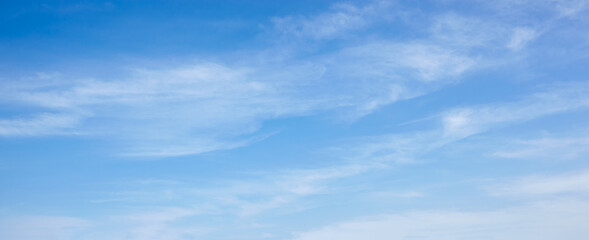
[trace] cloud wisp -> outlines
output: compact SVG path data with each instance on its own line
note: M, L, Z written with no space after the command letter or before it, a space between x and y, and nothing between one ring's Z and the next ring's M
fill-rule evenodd
M579 194L585 195L589 194L589 186L586 185L589 180L589 171L582 171L553 176L530 176L519 179L503 186L496 186L490 190L493 195L502 196L534 196L568 194L578 195Z
M584 223L589 221L588 203L585 201L571 200L544 202L533 203L521 206L489 211L417 211L406 213L377 216L334 224L308 232L298 233L291 239L302 240L311 240L328 239L355 240L369 237L376 240L385 239L482 239L520 239L525 240L530 239L553 239L565 236L570 239L581 239L588 233Z
M380 14L391 7L383 2L375 2L364 6L338 5L326 13L307 17L302 22L288 19L274 19L275 31L284 32L313 41L325 41L335 39L344 42L338 49L317 46L312 55L305 54L308 50L303 43L285 43L278 40L278 45L292 50L294 54L268 59L268 55L280 55L281 49L273 45L262 51L249 54L251 61L238 63L229 60L201 61L147 68L133 68L125 74L108 79L100 79L89 76L84 79L68 79L67 74L49 75L0 88L2 101L18 103L30 109L24 113L38 117L32 119L18 115L13 118L0 120L0 133L4 136L36 136L58 134L83 134L93 136L106 136L119 142L124 155L165 156L188 155L243 146L263 138L268 134L258 132L264 121L281 118L337 112L337 116L352 121L394 102L419 96L435 90L444 85L456 82L462 74L476 66L479 60L465 48L460 51L437 38L441 34L433 32L421 39L409 41L395 41L380 37L367 41L352 41L344 33L372 26L386 26L391 20Z

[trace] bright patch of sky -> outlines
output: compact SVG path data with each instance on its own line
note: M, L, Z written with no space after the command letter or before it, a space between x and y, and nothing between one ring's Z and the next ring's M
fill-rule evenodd
M589 0L454 1L173 1L3 1L0 9L0 240L97 240L280 239L284 240L507 239L527 240L558 239L585 240L589 232Z

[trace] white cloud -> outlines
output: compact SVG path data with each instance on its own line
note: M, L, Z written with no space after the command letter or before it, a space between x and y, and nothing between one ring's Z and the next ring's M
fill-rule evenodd
M48 88L42 87L45 83L19 86L8 91L10 100L58 112L60 116L80 116L73 121L50 121L46 119L24 123L3 121L5 135L25 135L32 136L52 133L43 129L58 128L76 132L113 137L126 144L124 152L129 155L166 156L185 155L238 147L263 138L268 134L250 136L260 128L263 121L278 118L314 114L327 110L347 112L351 119L356 119L392 102L413 97L434 89L430 84L439 85L446 83L442 78L458 76L474 64L468 57L455 54L439 47L419 44L401 45L392 43L348 49L312 59L314 65L287 61L269 65L233 66L210 63L198 63L151 70L141 69L133 71L130 76L112 80L66 80L60 85ZM87 112L87 115L75 115L79 112ZM41 121L46 127L27 127L41 125ZM100 119L100 125L93 119Z
M7 240L36 240L40 239L49 240L56 240L73 239L80 232L85 230L90 226L88 221L82 219L69 217L43 216L27 216L25 217L20 217L0 219L0 239Z
M404 83L415 81L427 82L448 80L448 78L455 77L461 74L475 65L476 61L464 53L458 52L445 47L430 43L411 42L407 43L402 43L382 41L345 49L340 55L336 55L337 59L337 63L344 74L351 74L355 75L368 74L368 77L378 77L388 81ZM354 74L354 70L359 73Z
M166 208L161 211L126 215L119 219L148 221L152 219L161 222L198 214L224 214L235 217L254 217L267 214L281 214L297 212L310 207L300 201L306 197L336 193L340 190L336 185L342 180L357 177L363 174L387 167L382 164L365 162L361 164L349 163L321 168L309 169L295 169L279 171L250 173L238 179L217 179L198 184L199 187L193 187L196 183L188 181L174 182L174 184L158 183L147 190L142 186L130 185L136 190L102 193L107 197L101 196L91 202L98 204L108 204L114 202L118 204L147 205L169 203L178 208ZM200 206L197 210L189 206Z
M456 51L469 51L470 49L481 48L486 48L491 51L503 41L505 41L506 36L505 36L508 31L506 26L495 20L463 16L456 14L443 14L439 16L435 16L429 30L432 36L438 43L451 47Z
M499 127L510 124L527 121L536 118L548 115L571 110L589 107L589 89L586 83L581 82L577 83L572 83L560 86L554 86L554 89L532 95L520 101L500 104L492 104L460 108L454 109L442 114L445 134L449 136L464 137L486 130L493 127Z
M37 119L0 120L0 134L8 136L32 136L56 134L83 133L115 140L122 149L123 155L140 156L179 156L240 147L265 138L272 134L259 132L263 123L272 119L331 113L339 120L354 121L388 104L426 94L458 80L463 74L476 68L488 60L477 55L473 49L503 47L504 42L498 41L505 26L495 22L487 24L493 28L487 33L473 23L487 22L482 19L474 19L444 13L421 21L431 25L423 36L410 39L396 39L385 36L376 36L358 41L345 41L335 49L308 47L306 42L291 44L278 41L277 45L260 51L250 51L241 63L232 60L237 54L211 62L204 61L136 68L117 77L98 79L89 76L85 79L68 79L67 74L39 75L36 80L29 80L0 87L2 101L24 105L33 109L31 115L42 116ZM309 16L276 18L274 31L314 41L336 38L374 26L387 26L396 13L411 10L393 11L393 4L386 1L375 1L362 6L339 4L324 12ZM447 116L447 129L449 134L456 134L467 126L478 132L480 118L463 114L469 110L460 110L463 115ZM520 34L513 46L525 44L525 36ZM61 119L43 117L40 112L50 112ZM411 21L412 14L406 13L399 21ZM282 54L287 48L295 54ZM485 114L477 109L472 115Z
M37 115L31 118L17 119L0 119L0 136L28 136L49 135L72 134L71 129L77 125L83 117L83 115L74 113L58 114L45 113Z
M120 225L125 226L123 229L114 230L115 236L110 236L116 239L156 240L161 239L179 240L184 239L193 239L200 236L208 230L205 227L193 226L188 227L184 226L177 226L173 223L180 221L184 218L194 216L200 214L202 211L195 209L172 207L162 208L157 210L113 217L112 221Z
M275 18L273 20L275 30L282 35L286 39L290 40L300 38L304 39L309 38L313 40L325 40L344 36L348 33L356 30L360 30L380 18L389 18L391 13L387 12L391 4L386 1L373 1L364 6L358 6L342 3L333 5L330 10L313 16L291 16Z
M333 188L340 180L356 177L374 170L386 167L382 164L365 162L362 164L357 164L351 163L322 168L290 170L279 172L268 172L259 174L255 177L225 182L223 186L218 186L213 189L201 189L193 191L197 196L203 196L208 199L218 199L213 204L226 209L234 209L237 210L231 213L240 216L249 216L258 215L269 212L278 213L286 211L290 213L299 211L307 207L300 200L306 197L317 195L333 193L338 190Z
M575 172L552 176L531 176L522 178L504 185L505 186L498 186L491 188L491 192L495 195L504 196L504 195L511 196L527 196L542 195L565 194L589 194L589 171L582 171L580 172Z
M323 191L325 186L331 181L348 177L355 176L365 173L368 171L383 168L384 165L369 161L363 159L362 164L351 164L334 167L323 168L317 169L297 170L290 171L279 181L279 185L285 190L296 195L308 195L320 193Z
M348 161L344 165L315 169L289 171L270 178L262 177L254 182L242 180L229 189L225 189L208 196L215 196L228 200L228 204L239 205L245 215L254 215L264 211L285 208L305 196L328 193L335 190L329 188L331 182L350 177L355 177L375 170L388 168L393 164L415 163L427 158L429 154L443 147L472 135L489 131L501 127L564 111L586 107L587 101L584 92L583 84L574 84L566 86L555 87L548 91L529 95L520 101L503 103L496 103L448 111L436 117L444 124L442 129L401 134L376 136L352 140L342 148L334 148L332 153ZM393 192L389 196L406 197L419 197L422 193L412 192L405 193L399 192ZM242 200L254 195L260 197L253 201ZM278 184L267 184L273 182Z
M379 163L386 165L392 164L417 163L429 158L430 154L445 146L452 144L476 134L481 134L512 125L551 115L589 107L589 92L586 83L572 83L567 85L553 86L547 91L531 94L518 101L488 104L451 109L443 112L430 119L440 123L441 127L432 129L400 134L385 134L377 136L354 139L341 150L341 155L352 161L363 161L370 164ZM568 139L548 139L515 143L510 144L518 147L518 150L496 150L504 147L497 147L492 155L504 157L514 157L518 155L531 157L535 154L543 155L549 152L552 159L560 159L564 157L582 156L586 143L583 137L573 137ZM488 142L484 146L486 152L489 147ZM501 140L502 144L509 140ZM557 153L562 153L561 157Z
M587 0L503 0L499 1L480 1L478 2L494 9L495 11L503 14L521 16L521 15L532 14L540 12L548 13L552 17L558 18L567 17L573 17L586 10L587 4Z
M291 100L292 96L286 82L281 79L252 80L249 70L232 68L215 64L204 63L156 70L136 70L127 78L107 81L91 80L74 81L50 88L42 87L45 82L39 82L40 88L34 85L18 86L10 91L11 100L49 109L57 114L46 114L31 120L1 120L0 125L2 135L23 135L30 136L51 134L61 130L65 134L79 131L90 134L111 136L131 143L126 150L130 155L148 155L163 156L191 154L220 149L234 148L260 139L265 136L250 136L239 139L234 138L255 132L263 119L304 114L321 106L321 102ZM94 123L93 118L100 118L101 124ZM87 112L92 114L81 115L77 112Z
M400 198L418 198L426 196L426 194L422 192L413 191L403 192L392 192L388 191L390 192L377 192L371 193L368 195L377 199L381 199Z
M507 45L507 47L515 51L519 50L525 47L526 44L535 39L538 35L538 34L534 29L526 28L516 28L513 30L513 34L511 39Z
M294 240L320 240L329 239L348 240L371 239L375 240L428 239L444 240L473 239L540 240L558 239L562 238L580 240L589 234L585 224L589 221L589 202L577 200L559 200L550 202L542 202L516 207L505 208L491 211L417 211L377 216L357 220L338 223L301 233L295 234Z
M491 155L503 158L526 159L543 159L548 158L556 160L562 160L573 159L585 156L589 153L589 138L585 137L542 137L542 138L511 141L506 141L510 143L501 150L495 152Z
M45 216L31 216L15 217L0 219L0 239L5 240L95 240L103 239L122 240L157 240L161 239L174 240L185 240L198 238L212 229L196 225L185 226L181 222L184 218L193 217L203 212L197 208L160 207L153 207L152 209L132 214L112 216L104 218L96 218L91 220L69 217Z
M554 7L554 9L558 11L560 15L560 17L573 17L579 13L587 9L587 8L589 1L585 0L551 0L553 1L548 1L553 5L550 7Z
M309 203L304 201L307 197L350 190L338 188L336 184L348 178L355 178L379 169L385 169L393 163L405 163L417 160L441 147L477 133L488 131L508 124L517 123L546 115L587 106L585 84L573 84L564 86L554 87L548 91L534 94L515 102L489 104L449 111L437 116L439 121L445 123L443 129L395 135L387 135L360 139L342 152L335 151L335 155L345 159L345 163L325 168L292 170L254 174L249 177L213 183L210 188L202 187L196 189L186 184L166 187L166 195L173 196L169 199L153 200L157 203L165 201L175 204L179 201L183 207L173 207L154 212L131 214L118 218L127 230L116 230L111 237L126 235L126 239L158 239L166 236L170 239L179 239L202 236L208 230L197 227L185 227L177 222L203 213L217 215L221 214L247 219L270 215L290 214L311 207ZM392 239L407 237L420 237L427 239L431 236L441 236L447 239L478 238L486 236L485 225L507 231L512 228L500 228L507 222L515 222L524 221L524 214L518 215L509 212L532 211L527 208L516 209L485 212L468 212L452 211L430 212L426 211L384 216L384 221L370 221L358 223L335 225L317 231L301 234L299 239L314 239L318 236L339 237L336 233L350 230L342 237L367 236L381 237L389 236L391 227L401 226ZM549 194L588 191L582 186L588 176L584 173L579 175L560 177L528 179L509 185L513 188L497 188L502 194L517 192L533 194ZM422 192L394 190L390 192L381 192L381 197L412 198L423 196ZM149 196L157 195L163 197L162 191L155 194L140 194L139 199L133 199L133 194L123 196L115 201L124 202L140 202L148 205L153 203ZM204 212L187 206L192 204L207 205L211 207ZM513 233L523 237L532 236L532 229ZM535 223L527 227L533 229L545 223ZM455 219L447 223L441 222L444 217ZM499 238L510 235L489 235ZM459 229L470 229L467 234ZM440 223L447 228L437 227ZM553 212L543 212L548 216ZM416 225L421 222L426 223L421 226Z

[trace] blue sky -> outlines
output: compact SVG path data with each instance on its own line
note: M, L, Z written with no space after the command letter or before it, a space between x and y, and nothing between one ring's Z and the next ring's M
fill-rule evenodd
M528 240L585 239L589 234L589 67L589 2L583 0L453 1L171 1L3 1L0 14L0 240L97 240L276 239L280 240L509 239Z

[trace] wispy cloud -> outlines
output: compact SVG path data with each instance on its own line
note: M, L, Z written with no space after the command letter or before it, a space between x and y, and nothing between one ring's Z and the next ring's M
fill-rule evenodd
M197 189L186 184L175 182L171 187L168 181L144 182L148 184L165 184L166 193L129 194L115 200L120 203L160 204L164 202L176 207L163 208L159 211L140 211L115 218L128 230L110 230L112 240L123 234L128 239L157 239L167 235L171 239L182 239L186 236L202 236L213 229L197 227L184 227L181 220L202 216L229 216L250 219L269 214L291 214L312 206L304 201L313 196L335 193L348 190L337 187L342 180L359 177L377 170L387 169L391 165L418 161L437 149L465 138L501 127L564 111L586 107L584 84L574 84L565 86L554 87L547 91L533 94L514 102L495 103L450 110L436 116L433 120L441 122L440 128L422 132L414 132L398 135L387 135L364 138L343 150L334 149L335 154L345 161L341 164L320 168L257 173L247 177L225 180ZM386 220L336 224L323 229L302 234L298 239L313 239L319 236L333 236L343 228L350 229L345 236L353 239L354 234L381 233L383 237L389 235L388 229L402 222L415 225L402 225L405 230L396 234L398 238L414 236L446 236L450 239L463 236L483 236L490 233L482 230L483 226L503 226L512 220L516 222L525 220L528 212L521 215L508 213L512 211L536 211L539 207L515 209L481 212L442 211L438 212L417 212L381 217ZM577 175L541 178L527 178L510 185L511 188L501 188L496 192L509 193L551 194L582 190L587 173ZM424 196L420 191L398 191L383 193L378 197L412 198ZM465 109L469 109L463 120L454 122L451 127L448 118ZM442 218L463 219L449 224L445 231L437 227ZM458 229L474 229L468 235ZM150 199L156 196L171 196L166 199ZM533 237L526 231L513 233ZM210 206L203 211L195 205ZM357 225L361 228L348 227L348 224ZM530 230L540 225L529 225ZM417 223L428 223L418 227Z
M15 136L34 136L55 135L68 134L66 135L77 133L71 130L83 119L84 115L75 113L67 114L57 114L45 113L43 114L39 114L30 118L10 119L0 120L0 136L10 137Z
M534 29L526 28L515 28L513 31L513 35L511 39L507 45L507 47L515 51L522 49L523 47L535 38L536 38L538 34Z
M578 158L586 155L589 151L589 138L585 137L578 137L573 136L569 137L544 137L529 139L507 140L509 145L499 149L491 155L503 158L520 159L542 159L549 158L555 160L565 160Z
M550 90L534 94L522 100L517 102L493 104L453 109L443 114L444 133L449 136L463 137L487 130L492 127L499 127L506 124L510 124L527 121L547 115L577 109L589 107L589 101L588 94L589 88L585 82L581 82L555 86Z
M258 172L238 179L228 179L212 184L211 188L203 187L196 189L181 185L167 188L171 195L181 199L194 198L212 205L219 209L225 209L224 213L246 217L272 212L280 212L286 209L290 212L306 209L301 200L312 196L336 193L347 189L339 189L336 185L346 179L357 179L366 174L395 167L402 167L409 163L418 163L427 160L437 160L432 155L444 147L458 142L473 135L488 132L496 129L564 111L587 107L583 85L573 84L564 86L553 87L546 91L528 95L519 101L487 104L446 111L432 119L440 123L436 129L399 134L391 134L353 139L339 147L330 148L330 157L340 159L339 163L327 167L311 169L292 169L276 172ZM405 197L420 197L422 193L414 191L388 193L388 196ZM456 113L466 111L463 109L470 109L465 116ZM575 138L570 143L578 143ZM146 197L139 196L144 202ZM133 200L127 197L123 201ZM156 195L163 195L160 191Z
M85 230L90 226L90 222L79 218L49 216L26 216L28 217L5 218L0 220L0 238L7 240L28 240L43 239L52 240L71 239L79 234L80 231Z
M184 218L198 215L201 211L194 208L188 208L168 207L166 208L160 208L149 211L112 217L109 222L103 223L110 227L114 227L110 236L99 236L102 237L108 237L112 239L129 239L144 240L169 239L173 240L190 239L201 236L210 229L198 226L181 226L176 223ZM97 236L92 236L88 239L97 239ZM117 226L112 226L114 222Z
M357 30L361 30L379 20L395 18L391 14L391 3L387 1L373 1L368 4L361 6L343 3L335 4L328 11L312 16L296 16L278 17L273 19L274 28L278 33L282 35L281 37L290 41L296 39L326 40L341 37L345 37L349 33Z
M273 119L296 116L330 114L346 121L354 121L391 103L421 96L458 81L464 73L479 69L501 54L500 48L520 49L537 35L532 28L515 27L496 20L492 21L446 13L436 14L420 21L427 28L416 37L409 39L393 39L385 35L352 41L347 34L375 27L385 27L393 23L410 25L411 19L424 17L404 7L402 17L396 18L396 4L385 1L374 1L364 4L336 4L326 11L312 15L291 16L274 18L272 30L277 35L288 35L287 39L305 39L294 43L277 36L273 45L257 51L248 51L248 62L231 60L240 54L210 61L199 61L177 64L158 64L154 67L136 67L110 79L100 79L90 76L85 79L68 79L67 74L47 75L0 88L3 100L41 109L28 115L39 116L35 119L1 120L2 134L6 136L29 136L76 133L104 136L120 143L124 156L179 156L244 146L264 138L272 134L258 132L264 122ZM447 131L469 131L467 127L478 128L471 122L490 121L472 119L474 115L486 113L463 109L447 115ZM318 42L337 39L342 42L335 48L319 45L308 47L308 41ZM481 48L485 48L494 54L480 55ZM282 54L283 49L290 49L291 54ZM44 112L56 113L49 117ZM507 34L513 30L513 37Z
M576 239L580 240L589 233L585 226L585 222L589 221L589 202L576 200L560 200L551 202L541 202L521 206L488 211L416 211L396 214L367 217L361 219L334 224L306 232L296 234L292 239L303 240L335 239L346 240L355 240L369 238L377 240L384 239L483 239L545 239L545 240L558 238L565 236L570 239Z
M515 181L513 181L503 186L498 186L491 188L491 193L500 196L529 196L563 194L589 194L589 171L581 171L579 172L572 172L561 175L533 176L524 177Z
M57 113L63 120L42 118L37 120L2 120L4 135L34 136L52 134L51 129L59 129L62 134L78 132L94 135L107 136L120 142L125 155L164 156L178 156L239 147L263 138L269 134L257 133L264 121L279 118L335 112L338 117L353 121L391 103L425 94L455 80L478 62L466 51L458 51L427 37L423 40L396 42L379 37L367 42L350 41L333 50L316 49L314 55L305 57L295 55L268 60L268 56L281 51L273 47L250 54L251 62L238 62L226 60L202 61L154 67L135 68L111 79L97 79L90 76L85 79L70 79L64 74L27 81L22 84L8 85L0 90L4 93L3 100ZM341 4L318 16L302 17L305 21L275 19L277 31L287 32L317 41L327 38L339 38L344 32L365 27L368 22L388 25L386 13L389 3L377 1L363 6ZM307 52L304 44L293 44L294 52ZM37 110L32 115L41 115ZM79 112L89 113L82 116Z
M553 17L559 18L562 17L573 17L579 13L585 11L588 5L586 0L574 0L570 1L566 0L547 0L535 1L525 0L511 1L505 0L507 1L495 1L491 2L485 1L479 1L494 9L499 10L495 12L507 15L518 16L538 13L539 12L548 12Z
M415 191L401 192L392 192L388 191L390 192L376 192L369 194L370 196L375 198L376 199L382 199L401 198L417 198L424 197L428 194L426 194L422 192Z
M243 216L250 216L262 214L269 212L277 213L286 211L291 213L306 209L308 207L301 203L303 198L319 195L330 194L338 191L336 184L344 179L354 178L372 171L384 168L384 165L376 163L368 163L362 164L349 163L341 165L337 165L329 167L312 169L295 169L277 173L273 172L258 173L255 177L238 180L230 180L213 189L201 189L191 192L198 196L210 199L217 199L214 204L221 208L236 209L232 214Z
M359 159L364 162L389 164L393 163L398 164L419 162L441 148L452 144L474 135L482 134L535 119L572 110L585 109L589 106L588 89L586 83L575 83L565 85L553 86L548 90L527 95L523 97L518 101L498 103L493 103L449 109L427 120L438 124L435 128L399 134L386 134L356 139L342 150L349 159ZM558 139L552 140L553 148L562 147L568 149L581 147L570 153L582 151L585 141L580 138L557 143ZM523 148L511 153L527 151L522 144L518 144ZM539 140L538 144L543 143L550 144L549 140L543 141ZM504 158L510 153L505 152ZM500 147L493 151L500 151Z

